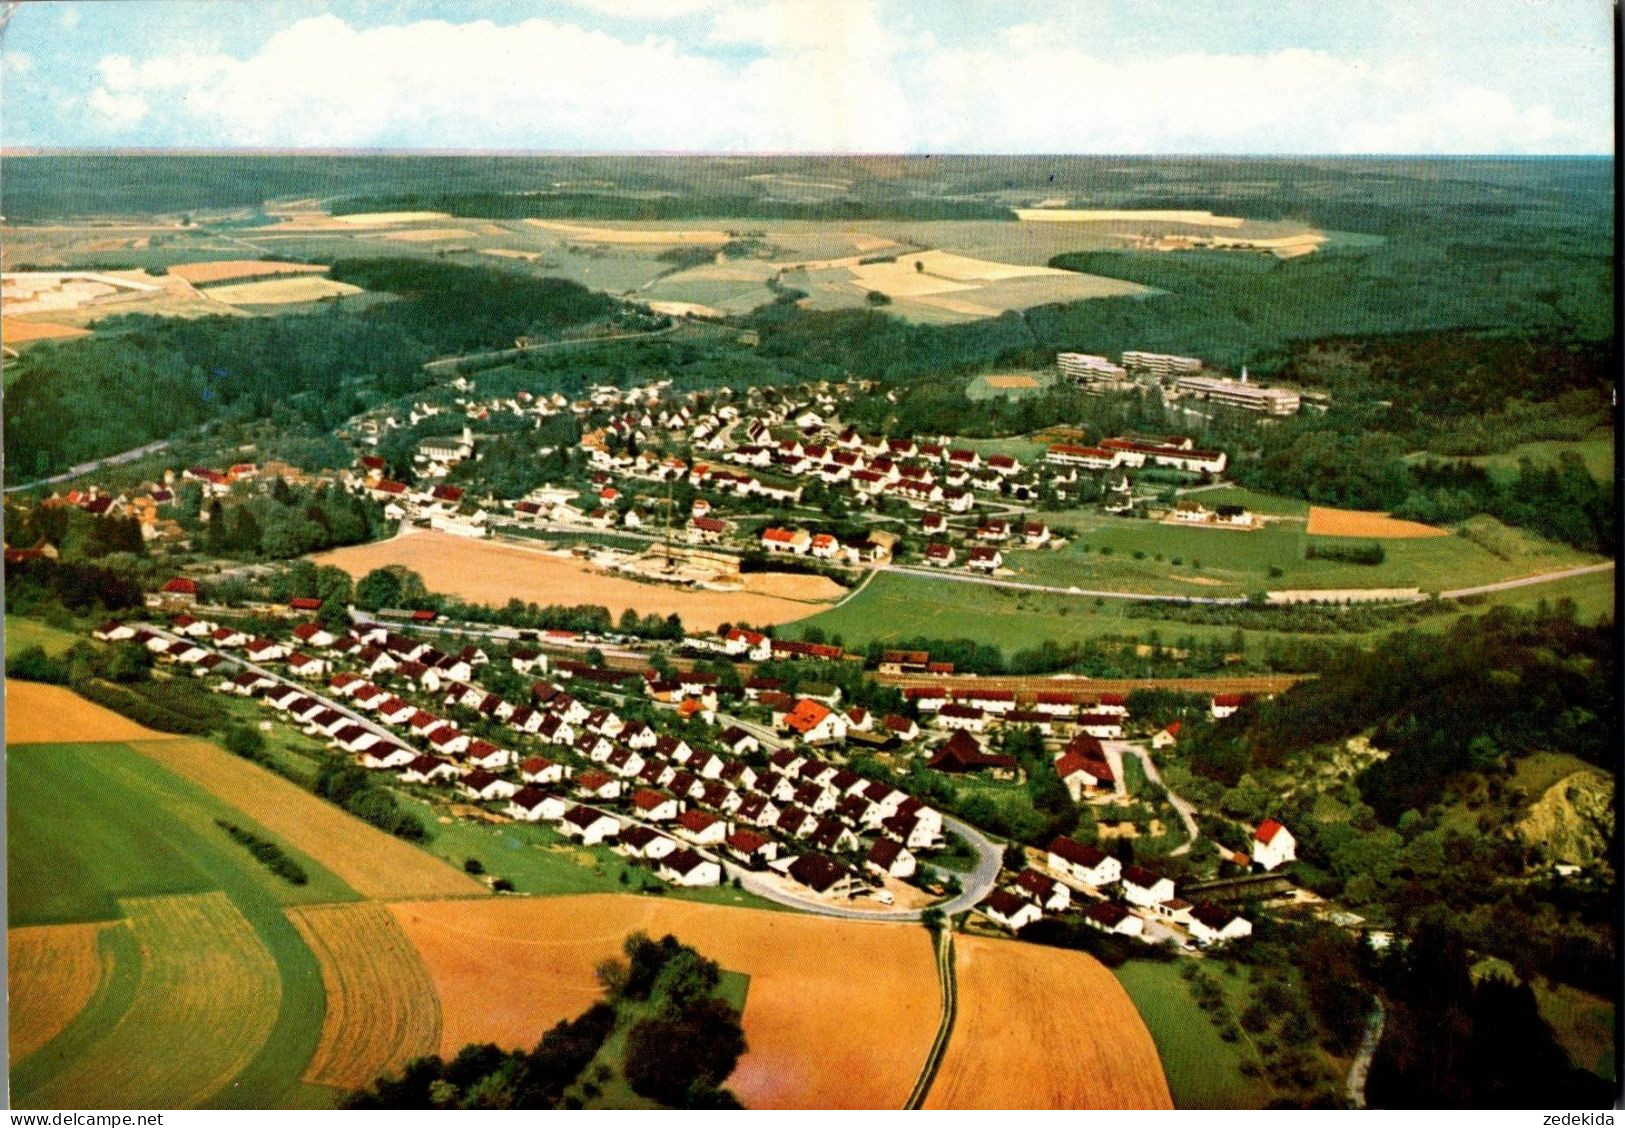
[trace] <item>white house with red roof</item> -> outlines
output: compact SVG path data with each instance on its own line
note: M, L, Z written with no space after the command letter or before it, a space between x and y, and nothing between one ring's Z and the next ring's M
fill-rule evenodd
M1256 829L1252 839L1252 860L1267 871L1295 860L1295 840L1291 833L1279 822L1274 819L1265 819Z
M805 555L811 547L811 537L806 530L771 527L764 530L761 535L760 544L764 551L771 553Z
M808 698L800 698L784 718L783 727L809 744L817 744L845 741L848 729L846 718L821 703Z
M988 918L1014 932L1041 919L1043 914L1038 905L1006 889L995 889L981 905L980 909Z
M1201 903L1191 910L1189 929L1191 937L1199 944L1205 947L1250 936L1253 930L1251 922L1230 908L1211 903Z
M1046 863L1052 871L1096 888L1100 888L1118 882L1122 873L1121 861L1096 847L1065 837L1057 837L1048 845Z
M1156 750L1166 749L1175 745L1182 727L1181 722L1175 721L1170 723L1164 728L1153 735L1151 742L1152 748Z

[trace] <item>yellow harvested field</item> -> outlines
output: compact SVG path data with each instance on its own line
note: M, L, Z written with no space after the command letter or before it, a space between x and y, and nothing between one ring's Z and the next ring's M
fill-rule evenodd
M626 934L641 929L656 937L670 931L724 968L751 976L743 1023L749 1049L727 1083L750 1108L898 1108L904 1103L922 1066L940 1017L940 996L929 935L916 924L881 924L618 895L592 895L535 899L509 898L390 906L426 962L444 1004L441 1053L451 1053L470 1042L490 1040L509 1047L532 1047L555 1022L577 1015L600 996L592 971L598 962L617 953Z
M5 685L5 744L126 742L170 739L170 735L146 728L112 711L78 696L64 687L9 679Z
M988 375L983 378L987 388L1007 390L1018 389L1027 390L1039 388L1040 384L1036 377L1029 375Z
M720 245L728 242L731 237L726 231L706 229L694 230L676 230L653 228L587 226L540 219L525 219L525 223L560 235L571 241L630 244L664 245L715 244Z
M542 252L521 250L509 248L480 248L479 253L495 257L533 261L543 258Z
M210 1098L249 1063L268 1037L278 1015L282 987L275 962L246 919L223 892L127 899L119 902L141 949L141 972L130 1008L69 1068L26 1096L32 1108L193 1108Z
M848 590L826 576L794 573L769 573L745 573L740 576L744 591L751 594L779 597L789 599L822 602L840 599Z
M671 301L651 301L647 303L654 312L676 317L689 316L697 316L721 318L727 316L724 312L713 307L691 302Z
M355 227L385 226L421 222L441 221L452 218L448 213L433 211L400 211L396 212L357 213L330 217L338 223Z
M0 319L0 344L14 345L36 341L66 339L91 335L91 330L53 322L31 322L10 318Z
M976 290L975 285L917 270L913 264L919 256L910 255L905 261L859 265L849 268L857 284L866 290L877 290L895 298Z
M1416 522L1391 518L1383 512L1360 511L1311 506L1306 531L1311 535L1342 537L1360 537L1378 539L1413 539L1446 536L1450 533L1446 530Z
M205 741L174 738L133 744L134 749L198 785L252 819L274 835L328 869L363 897L394 900L422 897L468 896L489 893L484 885L433 856L346 813L278 775Z
M756 626L789 622L817 612L823 605L761 592L715 592L644 583L600 572L577 560L522 547L428 531L340 549L310 557L318 565L335 565L358 579L377 568L398 564L417 572L431 591L453 594L471 602L502 606L512 598L541 605L602 605L616 618L629 607L639 614L679 614L686 628L707 631L724 622L747 622Z
M223 260L178 264L172 265L167 272L197 286L243 278L256 278L282 274L321 274L326 272L327 266L292 262L245 260Z
M383 1075L397 1072L410 1060L440 1051L440 1009L434 986L417 953L387 908L375 902L294 908L287 913L320 963L326 1002L320 1042L303 1075L305 1082L357 1089Z
M1241 226L1247 221L1238 217L1218 216L1209 211L1193 210L1132 209L1085 209L1038 208L1034 209L1014 209L1019 220L1027 222L1072 223L1135 221L1173 223L1231 228Z
M454 239L472 238L474 233L466 229L456 228L425 228L391 232L384 235L384 239L406 242L429 242Z
M1127 993L1105 967L1085 953L980 937L960 936L955 939L959 1007L953 1035L925 1105L930 1109L1171 1109L1173 1104L1155 1044Z
M106 922L17 927L8 931L9 1059L14 1066L62 1031L90 1000L106 974L98 940Z
M230 304L242 305L299 303L363 292L361 287L323 277L299 276L287 278L210 287L207 292L208 297Z

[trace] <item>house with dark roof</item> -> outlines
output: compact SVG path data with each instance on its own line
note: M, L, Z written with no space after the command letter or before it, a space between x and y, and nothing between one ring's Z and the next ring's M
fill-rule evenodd
M1015 933L1042 918L1043 914L1038 905L1002 887L991 892L979 907L988 918Z

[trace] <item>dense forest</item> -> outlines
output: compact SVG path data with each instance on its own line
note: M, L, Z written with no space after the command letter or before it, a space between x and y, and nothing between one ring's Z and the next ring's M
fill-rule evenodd
M615 300L563 280L535 278L497 269L463 267L412 259L350 260L333 264L332 276L400 295L360 311L339 307L317 313L266 318L215 317L174 319L127 315L98 323L109 332L88 339L38 347L18 362L4 401L6 462L16 477L38 476L218 419L280 418L290 425L328 430L363 407L362 391L389 399L419 389L433 380L421 366L431 358L473 347L506 347L521 334L544 338L612 313Z

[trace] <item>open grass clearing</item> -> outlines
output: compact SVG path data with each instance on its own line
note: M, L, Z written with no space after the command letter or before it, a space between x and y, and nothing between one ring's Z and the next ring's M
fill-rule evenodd
M71 632L51 626L39 620L7 614L4 618L5 653L8 658L31 646L38 645L50 656L62 653L77 642L82 641L82 637Z
M1116 978L1129 995L1155 1043L1175 1106L1180 1109L1262 1109L1271 1097L1268 1084L1261 1079L1244 1077L1238 1070L1246 1052L1242 1043L1224 1043L1205 1012L1200 1009L1187 983L1179 975L1180 963L1132 960L1115 969Z

